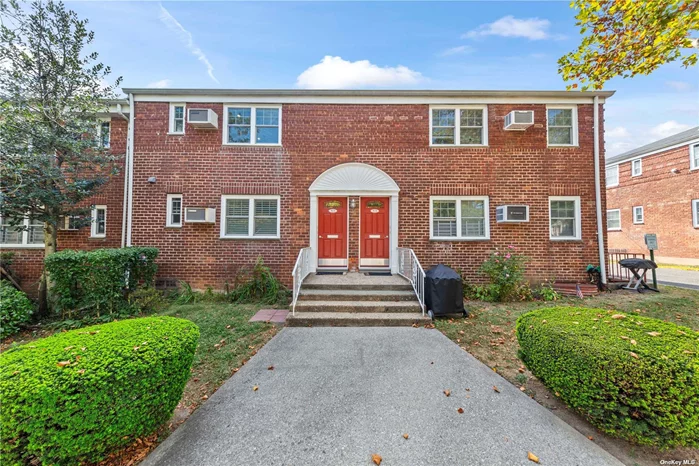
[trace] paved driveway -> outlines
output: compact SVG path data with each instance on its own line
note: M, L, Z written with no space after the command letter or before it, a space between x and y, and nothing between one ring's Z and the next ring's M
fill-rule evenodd
M143 462L143 466L276 465L370 465L373 453L383 456L382 465L533 465L527 458L528 450L539 456L542 465L621 465L615 459L435 330L417 328L285 328L271 341ZM443 389L451 389L451 397L444 396Z

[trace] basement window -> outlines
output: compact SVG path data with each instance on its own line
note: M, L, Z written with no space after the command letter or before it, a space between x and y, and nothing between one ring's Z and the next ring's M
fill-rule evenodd
M430 240L489 240L489 200L487 196L448 197L434 196L430 198L431 207L430 212Z
M280 211L279 206L280 196L249 196L227 195L222 197L222 205L221 238L279 239Z

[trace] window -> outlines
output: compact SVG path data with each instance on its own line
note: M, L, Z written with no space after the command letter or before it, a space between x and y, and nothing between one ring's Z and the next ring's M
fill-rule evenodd
M619 182L619 172L618 165L614 165L606 168L606 188L618 186Z
M611 210L607 210L607 231L616 231L621 230L621 216L620 209L615 209Z
M99 139L100 147L107 149L110 147L110 121L105 121L100 124L99 133Z
M577 107L547 107L547 120L548 146L577 146Z
M167 214L166 227L182 227L182 194L167 194Z
M185 130L185 111L186 107L185 104L170 104L170 116L169 133L174 134L184 134Z
M32 215L19 219L4 218L0 217L0 246L9 248L14 247L44 247L44 224Z
M489 239L489 197L470 197L431 197L430 223L431 227L431 239L440 240L480 240Z
M642 174L642 159L636 159L631 162L632 164L632 177L639 176Z
M244 144L277 145L281 144L281 107L256 107L234 106L225 106L226 129L223 133L224 140L223 144Z
M93 206L92 211L91 237L96 238L102 238L106 237L106 213L107 207L103 205L96 205L98 206Z
M280 200L279 196L248 196L228 195L222 197L222 209L221 238L265 238L270 239L279 238L279 229L280 219L279 204Z
M580 197L577 196L573 197L549 197L550 207L550 239L555 240L581 240L580 211Z
M483 146L487 145L487 107L481 106L477 107L441 108L431 108L430 118L431 132L431 137L430 144L434 146L453 146L457 145L474 146Z
M699 143L691 146L690 147L690 169L693 170L699 169Z
M643 224L644 222L644 210L643 206L634 206L633 209L633 223L636 224Z
M62 219L62 230L73 231L78 230L80 226L80 220L81 220L79 216L63 216Z
M699 228L699 199L693 199L692 203L693 226L696 228Z

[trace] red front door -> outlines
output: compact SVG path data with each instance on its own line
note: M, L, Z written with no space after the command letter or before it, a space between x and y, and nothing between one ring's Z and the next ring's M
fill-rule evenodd
M318 199L319 206L318 213L318 267L347 267L347 198L339 197L322 197Z
M389 198L361 198L360 239L360 267L389 267L390 263L389 252Z

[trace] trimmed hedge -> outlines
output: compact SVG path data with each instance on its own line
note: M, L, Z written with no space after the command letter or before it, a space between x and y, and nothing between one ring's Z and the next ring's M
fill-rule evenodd
M53 283L51 291L58 312L72 312L79 309L94 309L98 315L105 311L111 312L127 304L128 293L135 291L141 286L146 287L152 286L157 267L155 261L159 249L150 247L130 247L115 249L98 249L90 251L63 250L45 257L45 266Z
M0 280L0 338L4 338L20 330L21 326L29 321L34 309L32 302L28 299L25 293L16 289L4 280Z
M536 310L520 316L517 322L516 334L521 348L520 357L533 374L570 406L580 412L592 423L605 432L642 444L658 446L663 449L678 446L699 447L699 332L669 322L603 309L554 307Z
M0 464L25 464L37 460L43 464L77 464L81 462L98 462L110 452L154 431L169 419L181 397L188 378L199 335L198 327L190 321L168 317L148 317L92 326L63 333L10 349L0 355L0 407L2 414L0 429Z

